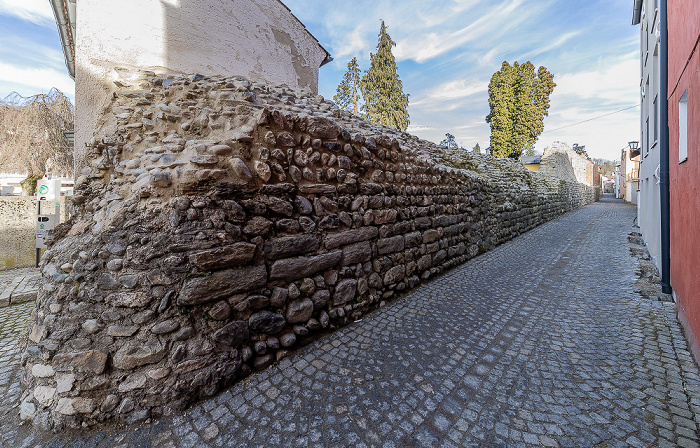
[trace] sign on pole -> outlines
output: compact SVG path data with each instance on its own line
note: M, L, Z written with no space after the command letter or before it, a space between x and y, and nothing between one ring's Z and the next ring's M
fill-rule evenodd
M61 179L39 179L37 182L37 211L36 234L36 266L39 266L40 250L46 248L45 239L46 241L47 232L55 228L58 224L60 220L60 197Z

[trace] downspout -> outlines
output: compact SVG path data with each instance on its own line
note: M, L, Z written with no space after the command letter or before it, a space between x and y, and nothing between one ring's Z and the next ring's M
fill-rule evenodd
M660 31L660 92L661 102L659 106L660 110L660 175L659 179L660 195L661 217L661 280L662 292L668 294L672 292L670 281L670 195L669 172L669 137L668 114L668 37L667 14L667 0L660 0L660 17L659 21Z

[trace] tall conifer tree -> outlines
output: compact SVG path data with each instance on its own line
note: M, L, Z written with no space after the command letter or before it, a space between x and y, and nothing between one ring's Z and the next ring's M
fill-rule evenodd
M543 129L543 118L548 115L548 109L550 104L549 97L556 85L553 81L553 75L544 67L539 67L536 75L533 63L528 62L521 64L515 62L512 66L507 62L503 62L501 70L493 74L489 86L489 105L491 110L486 120L491 126L491 146L493 155L502 158L518 158L524 149L533 147Z
M396 128L403 131L407 129L409 122L408 105L409 95L403 93L401 81L398 76L396 62L392 52L392 47L396 45L387 32L384 21L382 20L376 54L370 54L370 66L360 82L365 103L362 107L368 120L375 123Z
M333 96L334 100L339 107L343 109L358 115L360 106L361 96L360 83L361 85L360 68L356 57L353 57L351 61L348 63L348 67L343 79L337 88L337 93Z

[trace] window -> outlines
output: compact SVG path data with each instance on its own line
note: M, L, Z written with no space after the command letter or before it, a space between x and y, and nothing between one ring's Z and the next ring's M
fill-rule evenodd
M649 119L647 116L646 123L646 132L644 136L644 150L645 148L644 156L648 155L649 151Z
M679 164L687 159L687 142L688 138L687 133L687 98L688 94L687 89L681 98L679 102L679 141L678 148Z
M653 120L653 135L654 136L653 140L655 144L658 140L658 112L657 103L658 97L657 95L654 99L653 104L653 111L652 111L654 119Z

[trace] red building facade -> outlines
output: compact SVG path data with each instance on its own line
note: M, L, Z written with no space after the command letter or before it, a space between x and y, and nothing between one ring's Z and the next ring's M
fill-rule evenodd
M670 278L678 309L679 317L685 328L686 334L696 360L700 360L700 288L700 57L700 9L697 1L668 0L668 111L669 145L670 211Z

